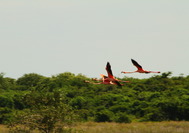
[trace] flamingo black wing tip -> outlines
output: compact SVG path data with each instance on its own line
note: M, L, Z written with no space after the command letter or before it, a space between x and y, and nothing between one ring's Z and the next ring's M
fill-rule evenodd
M138 62L133 59L131 59L132 62L134 66L136 66L138 68L142 69L142 66L138 64Z
M131 58L132 63L133 62L137 62L135 60Z
M109 62L107 62L107 67L111 67Z

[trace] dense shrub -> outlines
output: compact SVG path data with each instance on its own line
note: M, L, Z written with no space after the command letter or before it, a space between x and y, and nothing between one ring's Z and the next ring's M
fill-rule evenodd
M172 77L170 72L160 74L147 79L143 79L129 78L125 77L119 80L130 80L129 84L123 82L124 86L120 87L115 85L91 84L83 81L87 80L94 81L81 74L76 75L69 72L65 72L51 77L46 77L34 73L26 74L16 80L11 78L4 77L3 73L0 74L0 123L4 123L11 120L16 117L15 112L23 112L27 110L31 116L34 114L40 115L44 122L50 121L53 116L58 122L63 115L57 115L61 113L61 108L65 107L73 113L79 115L80 121L112 122L127 123L134 121L153 121L176 120L189 120L189 76L183 77L185 76ZM50 113L51 118L45 117L42 113L46 114ZM70 115L67 110L68 117Z

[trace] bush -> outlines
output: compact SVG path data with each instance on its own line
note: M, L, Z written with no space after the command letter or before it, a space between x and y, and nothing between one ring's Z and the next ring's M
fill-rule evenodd
M113 113L111 111L107 110L102 110L98 112L97 112L95 116L95 121L98 122L111 122L112 120Z
M129 116L125 113L117 113L114 121L120 123L131 123L131 120Z
M11 120L13 116L12 117L12 112L13 110L9 108L6 107L2 108L0 106L0 124L4 124L10 121L11 121Z

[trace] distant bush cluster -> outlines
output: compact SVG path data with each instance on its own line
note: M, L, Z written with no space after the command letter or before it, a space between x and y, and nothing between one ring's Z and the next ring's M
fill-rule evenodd
M129 123L133 121L151 121L180 120L189 120L189 76L185 76L171 77L171 72L163 73L161 75L153 76L147 79L141 79L125 77L119 80L126 80L131 82L123 84L125 85L121 87L114 85L105 85L101 84L97 85L83 82L86 80L91 81L91 79L81 74L76 75L70 72L66 72L51 77L47 77L34 73L26 74L17 79L5 77L3 73L0 74L0 123L4 124L8 123L11 127L20 129L14 125L20 124L25 126L25 130L37 129L46 132L66 130L74 121L84 121L107 122Z

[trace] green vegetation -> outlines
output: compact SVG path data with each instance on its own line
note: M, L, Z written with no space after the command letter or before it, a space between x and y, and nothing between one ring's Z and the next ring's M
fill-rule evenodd
M161 121L189 121L189 76L183 77L185 76L172 77L170 72L165 73L146 79L141 79L124 77L120 80L127 80L131 83L124 83L124 86L120 87L113 85L104 85L102 84L96 85L83 82L91 79L81 74L76 75L69 72L65 72L51 77L47 77L34 73L26 74L17 79L5 77L3 73L0 74L0 124L8 124L12 131L17 132L37 130L44 133L59 132L69 132L73 131L73 125L76 121L83 122L108 122L125 123L138 122Z

